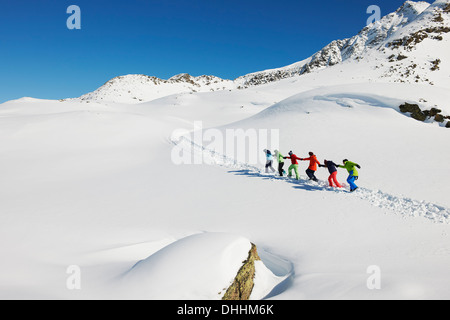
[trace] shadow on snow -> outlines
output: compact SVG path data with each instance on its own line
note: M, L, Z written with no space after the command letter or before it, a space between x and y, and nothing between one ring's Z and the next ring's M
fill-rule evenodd
M285 176L282 177L277 175L265 174L260 172L256 172L248 169L244 169L240 170L231 170L227 172L242 176L246 176L250 178L260 178L266 180L275 180L284 181L288 183L293 184L293 188L305 190L310 191L338 190L340 189L328 187L330 186L322 185L325 183L319 179L319 182L317 183L307 179L304 179L301 175L299 180Z

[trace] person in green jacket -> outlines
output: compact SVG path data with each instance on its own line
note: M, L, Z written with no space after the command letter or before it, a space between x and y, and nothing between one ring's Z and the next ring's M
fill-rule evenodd
M278 171L281 177L285 172L284 168L283 170L284 162L284 158L282 154L277 150L274 150L275 157L277 158L278 164Z
M359 174L356 168L360 169L361 167L357 164L348 160L349 159L344 159L343 161L344 165L340 165L337 167L344 168L348 171L349 175L347 179L348 184L349 183L351 192L355 191L358 187L355 183L355 180L357 180L359 176Z

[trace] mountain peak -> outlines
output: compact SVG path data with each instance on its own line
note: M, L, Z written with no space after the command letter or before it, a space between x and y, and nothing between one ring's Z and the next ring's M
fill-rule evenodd
M430 3L423 1L413 2L415 1L407 1L398 9L397 9L395 13L399 14L397 15L402 15L406 17L412 17L416 16L420 14L430 6Z
M186 73L181 73L176 75L175 75L168 79L168 81L176 81L187 82L192 81L192 77L193 78L190 74Z

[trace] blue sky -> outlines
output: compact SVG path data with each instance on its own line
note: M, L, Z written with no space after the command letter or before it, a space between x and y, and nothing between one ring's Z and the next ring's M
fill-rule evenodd
M75 97L94 90L115 76L135 73L155 76L166 79L176 74L186 72L195 76L206 74L232 79L248 73L287 65L308 57L333 40L346 38L354 35L364 27L369 16L366 12L369 5L379 5L382 15L395 11L405 1L389 0L324 0L320 1L286 0L191 0L187 1L169 0L0 0L0 102L27 96L48 99ZM81 30L69 30L65 24L70 15L65 12L70 5L78 5L81 10Z

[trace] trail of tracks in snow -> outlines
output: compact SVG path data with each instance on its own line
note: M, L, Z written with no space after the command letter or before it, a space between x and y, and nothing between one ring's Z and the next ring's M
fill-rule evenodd
M232 169L236 169L235 173L245 175L259 176L265 179L273 180L288 181L310 190L327 191L331 191L353 196L357 197L368 202L372 205L380 208L389 210L401 215L419 217L424 217L438 223L450 223L450 209L442 206L421 200L416 200L406 197L397 196L386 193L379 190L371 190L367 188L360 187L355 192L351 193L343 189L331 188L326 181L312 182L300 176L300 180L295 180L271 174L265 174L261 172L261 168L242 162L237 161L225 155L209 149L196 143L184 135L176 141L172 139L172 143L186 152L195 153L202 159L202 163L221 166Z

